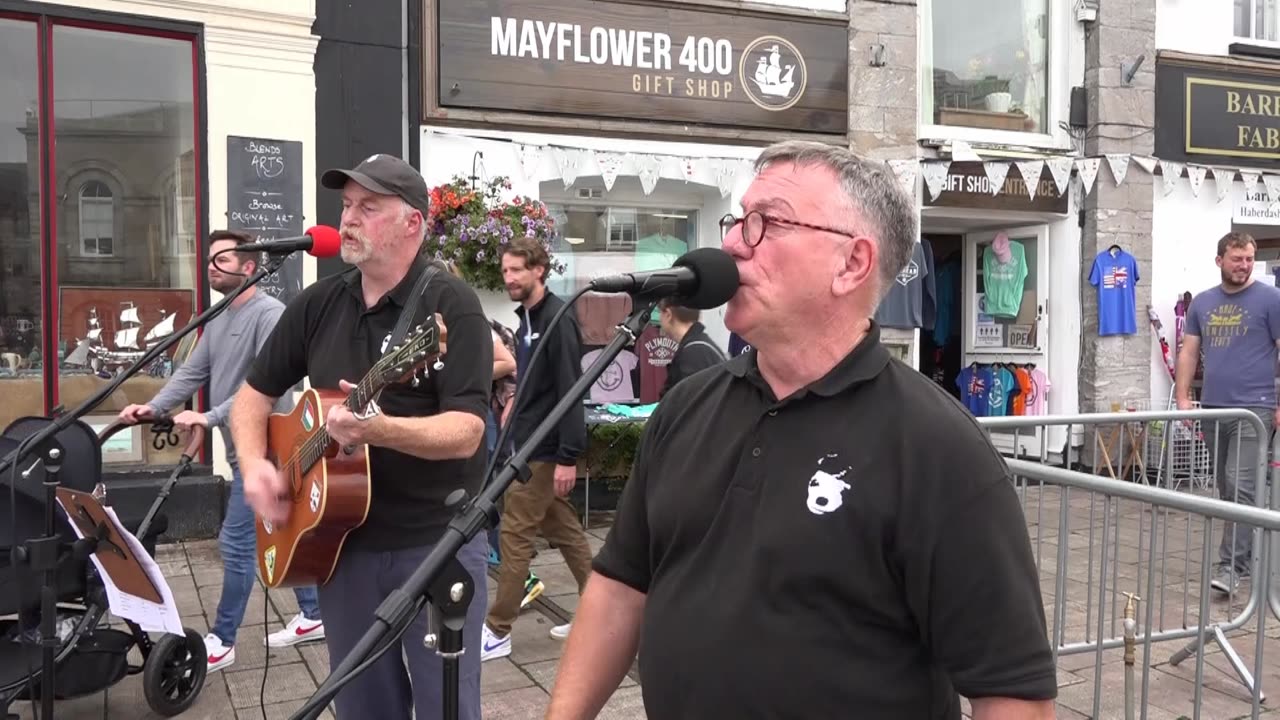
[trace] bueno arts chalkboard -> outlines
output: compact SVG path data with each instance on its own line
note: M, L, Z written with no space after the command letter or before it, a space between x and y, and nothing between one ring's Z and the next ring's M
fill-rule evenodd
M304 231L303 204L303 146L302 142L234 136L227 136L227 228L247 232L262 240L302 236ZM270 294L286 304L301 291L303 252L294 252L276 272L264 278L257 286L262 291Z

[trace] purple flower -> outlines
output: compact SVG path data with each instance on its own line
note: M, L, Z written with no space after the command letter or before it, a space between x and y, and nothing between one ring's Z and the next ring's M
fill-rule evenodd
M446 245L448 239L446 235L442 234L438 236L438 245L442 246Z
M467 243L469 240L469 233L465 230L460 233L459 238L459 243Z
M485 257L485 252L482 250L476 253L475 257L476 261L483 261Z

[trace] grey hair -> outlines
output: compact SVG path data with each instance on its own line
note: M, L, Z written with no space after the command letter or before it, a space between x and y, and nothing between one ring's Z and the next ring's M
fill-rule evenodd
M839 179L849 209L868 225L857 230L874 236L879 251L877 302L887 294L898 274L909 262L918 239L917 216L914 199L907 194L885 164L866 159L843 147L810 141L785 141L770 146L761 152L754 165L757 173L774 164L817 165L831 170Z

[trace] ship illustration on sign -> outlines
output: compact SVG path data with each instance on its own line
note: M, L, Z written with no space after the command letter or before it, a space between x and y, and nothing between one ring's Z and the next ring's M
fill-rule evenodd
M103 328L95 305L89 309L88 328L86 334L64 361L67 365L88 366L96 373L109 376L132 364L142 357L148 349L162 341L174 332L177 313L161 310L161 319L142 336L142 345L139 344L139 336L145 326L134 303L125 301L118 316L119 327L112 336L111 348L103 340Z
M771 111L785 110L797 104L805 92L807 81L807 70L803 56L795 45L783 38L776 36L762 36L748 44L741 56L739 71L741 83L748 98L760 108Z

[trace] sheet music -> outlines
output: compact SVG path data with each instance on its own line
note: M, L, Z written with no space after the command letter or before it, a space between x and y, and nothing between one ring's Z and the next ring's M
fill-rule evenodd
M181 635L186 635L172 593L157 564L134 535L126 530L112 508L106 506L105 510L113 525L114 533L125 540L145 572L161 595L163 603L158 604L120 590L104 569L95 553L91 557L104 584L110 610L116 616L133 621L143 630L149 632L165 632ZM70 524L77 536L83 538L83 534L75 522ZM59 502L65 513L67 509L59 497Z

